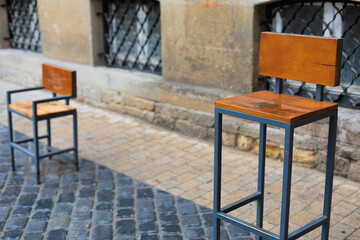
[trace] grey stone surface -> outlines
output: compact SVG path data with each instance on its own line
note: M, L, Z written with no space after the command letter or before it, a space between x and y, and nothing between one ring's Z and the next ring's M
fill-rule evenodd
M5 154L9 154L7 142L7 130L5 126L0 125L0 144L0 152L4 156L0 157L1 174L5 174L3 186L7 186L0 191L0 239L47 239L51 240L74 239L92 239L96 240L109 239L133 240L138 239L145 240L210 239L212 224L212 210L199 206L188 200L174 196L169 193L135 180L121 173L117 173L106 167L95 164L85 159L81 159L80 172L75 172L71 162L67 161L59 162L49 160L49 167L44 173L42 185L37 185L32 172L27 172L26 164L33 164L28 162L26 156L20 156L17 160L23 168L12 174L10 167L10 162ZM222 240L229 239L230 233L222 223ZM248 236L247 232L235 234L234 236Z

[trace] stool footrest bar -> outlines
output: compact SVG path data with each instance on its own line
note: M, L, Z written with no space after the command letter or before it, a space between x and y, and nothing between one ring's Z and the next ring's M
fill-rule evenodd
M218 212L216 216L220 219L237 226L242 228L257 235L265 238L269 240L278 240L280 239L279 235L272 233L256 226L247 222L240 220L227 214L222 212Z
M56 155L64 153L71 151L73 151L77 149L74 147L70 147L72 148L68 148L66 149L53 152L50 152L50 153L39 156L40 159L53 156L54 155Z
M24 153L32 157L34 157L34 154L25 148L17 144L18 143L11 142L10 145L12 147L23 152Z
M259 192L257 192L249 196L231 204L222 208L221 211L222 212L227 213L232 211L247 204L256 200L262 197L261 193Z
M27 142L32 141L35 139L33 138L26 138L28 139L18 140L20 141L15 141L16 144L26 143ZM47 135L42 135L44 136L39 136L38 139L41 139L46 138L49 136Z
M321 217L298 229L289 234L289 240L294 239L296 239L319 227L324 224L328 221L328 218L324 216Z

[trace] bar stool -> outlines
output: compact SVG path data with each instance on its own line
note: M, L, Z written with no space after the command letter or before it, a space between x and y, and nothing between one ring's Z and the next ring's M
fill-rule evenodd
M43 86L7 91L7 104L9 129L10 150L11 154L12 170L15 171L14 149L19 150L32 157L35 161L36 169L37 183L40 183L40 160L47 157L50 158L55 155L73 151L76 170L78 170L78 149L77 126L77 109L69 105L70 99L72 98L76 98L76 71L48 64L42 64L43 80L42 78ZM51 119L71 115L73 116L73 147L55 151L51 151ZM34 137L21 140L15 140L13 134L12 112L32 121L33 125ZM18 102L12 103L11 98L12 94L44 89L51 91L53 95L51 98L29 101ZM41 155L39 148L39 140L45 138L47 139L48 147L48 153ZM38 122L46 120L47 131L46 135L39 136L38 129ZM20 145L22 143L31 142L32 140L34 144L34 152L32 152ZM59 101L61 100L65 100L65 104ZM62 96L57 96L58 93Z
M256 234L257 239L285 240L290 239L296 239L317 228L322 226L322 240L328 239L331 207L336 137L338 104L323 101L324 86L335 86L339 85L341 66L342 39L327 38L299 35L282 34L263 32L261 36L260 49L259 74L264 76L275 77L276 81L275 93L268 91L260 91L220 100L215 102L215 128L214 161L214 193L213 232L214 239L220 239L220 219ZM329 129L327 160L323 215L310 223L290 233L288 229L290 202L294 129L304 125L329 117ZM222 155L222 115L228 115L260 123L258 184L257 192L243 199L221 208L221 177ZM265 166L266 134L267 124L285 129L284 159L281 208L280 235L276 234L263 229ZM296 96L282 94L282 79L288 79L316 84L316 100ZM256 226L245 221L232 217L228 213L253 201L257 201L257 209Z

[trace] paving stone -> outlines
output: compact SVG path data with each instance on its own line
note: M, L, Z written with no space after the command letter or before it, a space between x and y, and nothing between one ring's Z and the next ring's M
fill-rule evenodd
M77 182L77 175L74 173L70 173L68 174L62 175L61 178L61 183L64 184L73 184Z
M198 215L184 215L182 216L181 217L181 222L183 226L190 227L194 227L201 226L201 223Z
M24 195L20 196L20 197L18 201L18 206L32 206L34 203L37 197L37 195L35 194L26 194L28 195Z
M158 197L156 199L156 204L159 206L170 206L175 204L174 200L175 199L171 196L166 195L168 196L164 196Z
M70 238L86 238L89 236L90 230L89 232L90 225L90 221L77 221L71 223L70 228L69 234Z
M134 199L132 198L119 198L117 202L117 207L120 208L133 208L134 206Z
M41 240L43 239L43 235L40 233L33 233L29 234L26 234L24 237L25 240Z
M94 222L96 224L107 224L112 222L112 212L100 211L95 211L95 215Z
M251 234L247 231L246 231L243 229L239 227L229 224L228 225L228 229L231 237L245 236L249 236Z
M179 219L177 215L173 214L167 215L168 214L164 214L159 216L160 220L161 223L164 224L175 223L179 223Z
M136 204L136 208L138 209L142 209L146 210L145 209L150 211L154 211L155 208L154 203L152 199L147 199L143 200L145 199L138 200L137 198Z
M181 233L181 230L179 225L177 224L162 224L161 227L161 232L167 234L172 234Z
M8 231L4 232L2 239L20 239L22 234L23 234L23 231L21 230L10 230L12 231Z
M92 239L95 240L109 240L113 239L113 229L112 225L98 225L94 227L92 235Z
M133 184L133 180L129 178L119 178L117 181L117 185L122 187L127 186L132 186Z
M57 182L46 182L42 184L42 190L49 189L58 189L59 187L59 183Z
M84 188L80 189L79 193L79 197L82 198L91 199L95 197L95 189L88 187L82 187Z
M16 198L0 198L0 206L9 206L14 205L14 204L16 200Z
M135 214L134 210L132 209L121 209L117 211L117 213L116 217L123 218L134 218Z
M29 222L29 224L28 224L26 229L26 233L44 233L46 229L47 225L47 222L45 221L36 221L34 222Z
M100 203L102 204L98 204L96 207L96 210L108 211L112 211L113 209L113 204L105 203Z
M158 225L156 223L152 222L147 222L149 223L140 223L139 226L139 233L145 234L156 233L158 232Z
M5 221L7 218L11 209L10 207L0 207L0 222Z
M65 185L61 186L61 190L63 193L67 193L72 192L72 193L75 192L77 188L77 184L67 184L69 185Z
M25 186L22 191L23 194L33 194L38 193L40 188L36 186Z
M42 212L37 212L32 215L31 219L36 220L48 220L50 216L51 212L49 211L40 211Z
M8 230L23 229L26 225L28 218L24 217L11 217L7 222L6 229Z
M58 217L67 216L71 214L73 207L74 206L70 205L57 204L54 209L53 214L54 217Z
M56 230L67 229L70 223L70 217L57 217L59 218L54 218L50 219L48 227L51 230Z
M154 211L149 211L141 209L137 212L136 217L137 217L137 221L138 223L155 222L156 220L156 215Z
M90 211L76 211L72 214L74 215L72 216L74 220L86 220L91 219L92 215L92 212Z
M183 240L183 237L180 235L163 235L163 240Z
M126 187L121 187L117 189L117 193L120 199L121 198L133 198L134 190L134 188L130 186Z
M16 185L22 185L24 182L24 178L23 173L17 172L13 172L11 176L8 182L7 181L7 186Z
M97 194L97 198L98 202L112 202L114 199L114 192L110 190L102 190L104 191L99 191Z
M108 181L99 181L98 184L98 189L103 190L114 190L114 183L111 181L112 182Z
M91 210L93 206L93 200L84 199L81 199L77 200L75 205L75 209L78 210L82 211Z
M69 193L70 192L64 192L66 193L61 193L57 202L60 203L73 203L75 199L74 193L73 192Z
M192 203L181 203L183 204L178 204L178 211L180 215L195 214L197 213L196 206Z
M141 235L140 238L140 240L160 240L159 236L155 235Z
M175 214L177 211L175 206L171 205L170 206L166 205L162 205L158 206L158 213L161 214Z
M135 236L135 229L136 231L135 225L136 225L134 220L120 220L116 222L116 235L119 236Z
M37 201L36 205L35 210L48 210L52 208L53 206L53 200L51 199L41 199Z
M58 190L57 188L52 188L50 189L46 189L42 190L40 194L41 198L55 198L57 196Z
M184 230L184 234L186 238L196 238L203 237L205 236L205 232L204 232L203 228L185 228Z
M31 207L17 207L17 209L16 207L12 213L12 216L17 217L29 216L32 209Z
M49 240L66 240L67 231L63 229L58 229L60 230L52 230L48 232L46 239Z
M139 188L141 189L137 189L137 198L144 199L152 199L154 198L154 194L151 188Z
M2 194L1 195L1 196L6 198L7 197L17 197L19 194L22 187L20 186L8 186L10 187L6 187Z

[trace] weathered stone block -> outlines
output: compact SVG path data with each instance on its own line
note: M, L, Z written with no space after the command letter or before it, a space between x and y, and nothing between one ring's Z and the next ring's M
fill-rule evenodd
M222 143L224 146L233 147L235 146L236 139L236 135L232 133L224 132L223 130L222 135ZM208 130L208 132L209 138L214 139L214 129L212 128Z
M299 149L293 149L293 162L296 163L303 164L311 166L314 166L315 162L316 154L312 151L305 150ZM284 149L281 149L281 159L284 160Z
M198 125L206 127L213 127L214 125L214 115L207 113L198 111L190 110L187 112L188 116L187 119L193 123L197 125Z
M185 108L172 105L164 103L156 103L155 111L164 115L166 115L176 119L186 120L188 116L187 111L189 111Z
M278 145L274 143L267 142L266 145L266 156L274 159L278 159L280 155L280 149L279 145ZM254 148L254 152L257 153L259 152L259 141L257 140Z
M335 167L334 174L346 177L349 171L350 165L350 164L349 160L344 158L337 155L335 157ZM326 170L326 160L327 154L323 151L319 151L316 156L315 165L318 170L325 172Z
M122 100L120 93L116 91L112 90L106 90L101 93L101 97L102 101L103 102L107 104L112 103L118 104L121 103L121 98Z
M255 139L253 139L253 138L241 135L238 135L237 138L237 145L240 150L245 151L249 151L253 149L255 144Z
M350 179L355 181L360 182L360 161L356 161L358 162L351 162L348 174L348 178L350 178Z
M154 123L156 124L170 129L174 129L175 123L175 119L172 118L172 117L159 113L161 114L157 113L155 114Z
M155 109L155 103L156 102L145 99L136 97L124 96L122 98L122 103L127 106L135 107L139 109L150 111L154 111Z
M239 133L240 126L239 124L239 120L234 118L227 117L223 117L223 123L222 128L223 126L223 131L236 134Z
M188 121L181 120L177 120L175 123L175 130L180 132L186 135L202 138L206 138L208 135L208 129L204 127L196 125Z

